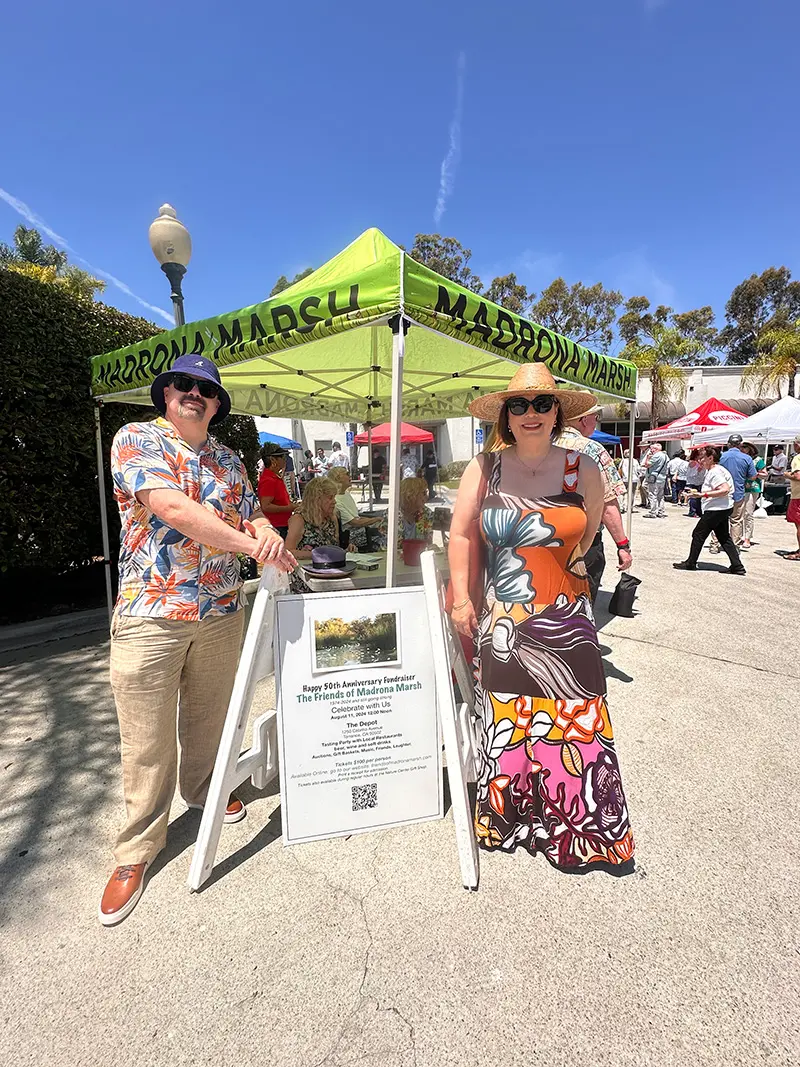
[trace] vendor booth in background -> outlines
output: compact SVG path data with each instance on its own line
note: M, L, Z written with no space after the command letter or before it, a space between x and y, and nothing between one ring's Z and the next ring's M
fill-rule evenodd
M658 441L676 441L687 440L694 434L707 430L719 430L725 434L724 441L733 430L728 427L737 422L736 432L740 432L739 426L746 416L715 398L710 398L697 408L663 426L644 432L642 436L643 445Z
M504 386L519 363L544 361L556 378L627 401L636 400L637 369L634 364L591 351L460 286L415 261L377 229L370 229L312 274L267 301L230 313L189 324L92 359L92 393L98 403L98 441L100 404L116 402L150 405L149 384L181 354L204 354L217 364L234 413L373 424L390 418L391 432L390 480L386 584L392 587L396 573L401 418L438 419L465 415L471 399ZM101 447L98 442L98 467L109 602L112 597Z

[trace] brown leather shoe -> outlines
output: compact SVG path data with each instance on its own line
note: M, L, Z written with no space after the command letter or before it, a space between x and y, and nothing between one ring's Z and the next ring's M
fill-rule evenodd
M223 822L229 824L236 823L244 819L247 813L246 808L242 801L233 793L230 795Z
M229 799L225 814L223 821L227 824L237 823L246 817L247 811L245 806L235 793L231 793ZM190 809L203 810L203 805L195 804L186 804Z
M101 925L110 926L120 922L129 915L138 902L144 887L144 877L148 863L117 866L106 886L100 903L98 916Z

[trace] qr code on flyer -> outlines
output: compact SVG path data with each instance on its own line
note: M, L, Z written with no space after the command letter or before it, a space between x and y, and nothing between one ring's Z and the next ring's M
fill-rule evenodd
M353 812L369 809L376 808L378 803L377 796L377 783L368 783L370 784L359 785L351 787L352 797L352 810Z

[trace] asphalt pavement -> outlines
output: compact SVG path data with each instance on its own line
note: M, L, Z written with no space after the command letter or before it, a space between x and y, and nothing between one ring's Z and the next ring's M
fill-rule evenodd
M473 1067L697 1065L796 1065L800 1060L799 787L796 630L800 567L775 553L794 544L794 530L779 517L757 520L757 546L745 555L746 578L723 573L728 560L706 552L696 573L674 572L671 562L684 558L693 522L670 506L667 521L634 520L634 572L642 581L634 619L611 618L605 609L616 575L607 568L597 613L609 683L609 700L637 845L637 871L627 878L564 875L524 853L481 855L481 889L467 894L460 883L451 814L439 822L284 849L280 841L280 797L246 788L248 819L224 829L217 869L208 887L193 896L184 888L199 818L176 801L168 844L134 913L116 929L99 927L97 900L113 864L109 848L122 813L115 714L107 679L107 645L95 628L18 650L0 671L0 998L3 1004L0 1062L20 1067L44 1064L253 1067ZM262 682L254 710L270 707L274 693Z

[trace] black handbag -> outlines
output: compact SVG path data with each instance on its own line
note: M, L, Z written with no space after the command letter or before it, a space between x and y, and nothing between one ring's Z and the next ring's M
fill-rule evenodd
M623 617L634 617L633 606L638 586L642 581L629 573L623 573L620 578L610 600L608 609L611 614Z

